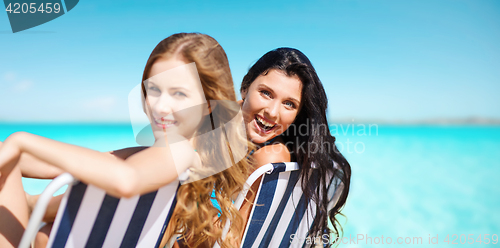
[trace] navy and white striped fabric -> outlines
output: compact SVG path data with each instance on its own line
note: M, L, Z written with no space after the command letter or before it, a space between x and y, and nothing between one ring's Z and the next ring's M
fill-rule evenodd
M107 195L103 190L91 185L78 183L69 188L60 205L49 240L47 247L59 248L108 247L158 247L176 204L176 193L180 183L176 181L161 188L157 191L148 194L127 198L120 199Z
M306 200L301 187L300 172L298 165L293 163L273 163L271 171L264 173L260 172L263 176L257 194L243 238L241 247L247 248L254 247L308 247L306 240L307 234L313 223L316 209L316 205L313 200L307 201ZM340 179L334 178L331 182L328 194L331 200L331 208L338 198L340 185ZM314 170L310 179L312 183L317 182L317 171ZM252 178L257 178L257 175Z

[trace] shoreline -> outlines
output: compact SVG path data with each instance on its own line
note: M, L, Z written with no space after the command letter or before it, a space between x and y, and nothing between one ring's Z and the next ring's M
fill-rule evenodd
M454 119L452 118L432 119L410 120L395 120L373 119L342 118L344 119L328 119L329 125L334 125L359 124L370 125L370 124L394 126L500 126L500 119L486 118L458 118ZM27 125L34 126L41 125L39 126L52 125L86 125L91 126L95 125L104 126L115 126L119 125L122 126L131 125L129 120L123 121L44 121L36 122L25 120L0 120L0 125Z
M354 118L350 119L330 119L328 120L330 124L372 124L383 125L406 126L500 126L500 119L486 118L452 118L432 119L410 120L394 120L372 119L357 119Z

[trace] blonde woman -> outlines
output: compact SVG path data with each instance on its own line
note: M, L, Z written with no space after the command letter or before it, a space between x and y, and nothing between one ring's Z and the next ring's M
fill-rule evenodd
M234 149L230 144L239 143L251 144L247 142L242 125L224 129L226 134L219 132L209 132L228 122L237 115L238 109L234 107L236 98L229 66L225 52L215 39L207 35L195 33L181 33L172 35L159 43L148 58L142 80L142 90L144 98L144 110L148 115L155 139L154 146L129 148L107 154L84 148L63 143L27 133L15 133L8 137L0 147L0 241L0 247L15 247L19 241L23 230L28 221L29 207L22 189L20 164L24 163L21 158L28 157L70 173L84 183L91 184L106 190L108 194L118 197L128 197L153 191L177 179L182 172L187 172L187 179L178 191L177 205L169 225L171 232L167 233L162 246L175 234L179 234L194 246L215 239L225 247L229 247L232 240L238 240L237 236L221 241L220 224L231 219L233 233L239 233L242 227L243 220L232 204L232 196L240 190L246 178L249 164L246 159L231 162L231 166L221 172L212 168L224 156L219 150L229 151L232 157L247 157L242 152ZM215 190L215 199L220 206L220 210L211 203L211 192ZM176 156L180 152L183 156Z

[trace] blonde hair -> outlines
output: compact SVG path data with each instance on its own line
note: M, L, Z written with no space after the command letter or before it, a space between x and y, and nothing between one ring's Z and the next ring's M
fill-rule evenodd
M241 238L239 236L243 228L243 219L232 203L232 196L237 194L242 188L248 175L251 164L246 153L253 149L253 144L247 140L244 125L224 129L227 136L210 130L200 130L196 132L211 135L209 139L204 138L203 142L195 142L195 147L204 165L217 164L221 147L226 147L232 157L244 157L240 162L231 161L233 166L223 171L208 177L180 186L177 195L177 204L169 225L170 232L166 234L169 239L177 233L191 245L196 247L205 242L211 243L216 239L222 247L230 247L232 242ZM148 78L153 64L159 58L171 58L179 56L188 63L195 62L207 102L217 100L216 107L212 106L211 114L205 117L201 126L206 129L219 127L231 120L239 111L228 61L224 50L216 40L208 35L196 33L179 33L170 36L159 43L151 54L146 64L143 76L143 82ZM221 237L222 227L227 220L231 220L231 231L224 242ZM242 156L241 151L231 150L230 144L247 144L248 149ZM220 210L213 205L211 195L215 190L215 199L220 206ZM144 84L142 84L143 95L146 99L146 92Z

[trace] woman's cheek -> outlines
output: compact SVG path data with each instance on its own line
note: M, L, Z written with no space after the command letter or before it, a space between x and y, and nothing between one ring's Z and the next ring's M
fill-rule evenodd
M157 100L159 100L155 97L148 97L146 102L148 103L149 107L153 107L157 104Z
M293 115L286 116L286 119L284 125L285 123L285 125L287 129L293 122L295 118L295 114L291 114Z

